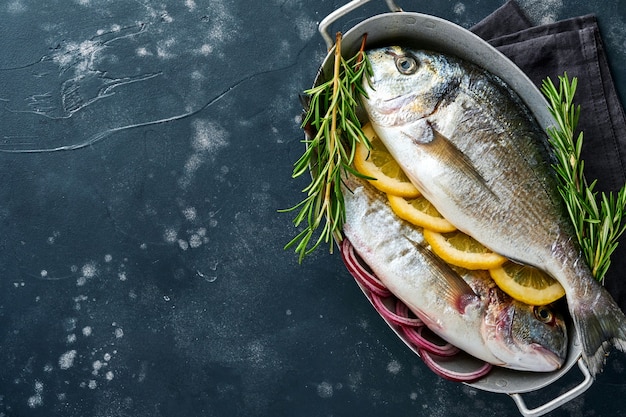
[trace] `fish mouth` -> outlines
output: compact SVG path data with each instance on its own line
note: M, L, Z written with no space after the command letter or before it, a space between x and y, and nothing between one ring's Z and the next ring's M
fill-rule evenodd
M555 352L548 348L536 343L531 344L531 348L536 352L543 358L550 369L547 370L551 371L557 370L561 368L565 360L559 353Z
M376 124L385 127L392 127L418 121L429 116L430 112L426 111L414 111L421 109L417 109L414 104L417 96L411 93L409 94L401 95L391 98L379 98L372 102L372 104L367 106L367 112L370 120Z
M377 110L379 113L387 115L395 112L405 107L410 104L415 100L417 96L413 92L408 94L402 95L391 98L379 100L377 104Z

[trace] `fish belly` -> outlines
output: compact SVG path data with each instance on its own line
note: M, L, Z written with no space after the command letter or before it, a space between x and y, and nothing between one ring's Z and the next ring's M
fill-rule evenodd
M463 313L459 312L458 307L446 301L440 289L445 291L445 285L441 287L441 282L447 279L446 273L432 263L432 260L416 249L416 245L426 245L420 230L409 225L395 216L380 194L360 182L348 182L351 189L344 192L346 215L344 233L355 249L386 287L400 299L427 324L430 329L445 340L472 355L493 364L502 365L501 361L488 350L481 335L481 322L485 307L483 300L477 297L466 305Z

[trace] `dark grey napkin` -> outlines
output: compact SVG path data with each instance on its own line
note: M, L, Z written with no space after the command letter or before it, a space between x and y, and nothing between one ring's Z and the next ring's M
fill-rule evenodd
M588 181L598 179L597 191L616 191L626 182L626 119L612 79L596 19L592 14L534 27L515 2L510 0L497 10L470 29L494 46L519 66L538 87L549 76L557 85L559 76L566 72L570 78L578 77L578 85L575 101L581 105L581 115L578 128L585 133L582 154L585 164L585 171ZM622 309L626 310L626 238L624 236L612 258L612 263L604 284Z

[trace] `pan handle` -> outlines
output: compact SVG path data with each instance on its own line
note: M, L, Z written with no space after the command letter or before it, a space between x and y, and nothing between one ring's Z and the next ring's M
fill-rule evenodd
M322 20L319 24L318 30L324 39L329 50L331 49L334 44L334 40L328 33L329 26L336 20L370 1L371 0L353 0L343 6L332 12ZM403 11L400 7L396 5L395 0L385 0L389 9L394 12Z
M593 383L593 378L581 358L578 361L578 365L581 371L584 376L584 380L578 385L567 392L552 400L536 408L529 410L526 406L521 394L510 394L522 415L526 417L536 417L541 416L553 410L566 403L585 392Z

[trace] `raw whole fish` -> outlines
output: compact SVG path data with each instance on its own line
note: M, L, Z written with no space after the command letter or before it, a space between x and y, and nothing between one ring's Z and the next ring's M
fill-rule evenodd
M498 78L471 64L446 55L396 46L370 50L368 54L373 74L365 84L367 96L363 101L366 112L376 133L413 183L448 221L495 252L522 263L540 268L558 280L565 290L568 308L582 344L584 361L593 375L601 371L608 350L612 344L622 351L626 350L626 318L609 294L594 278L583 257L558 191L546 135L517 95Z

